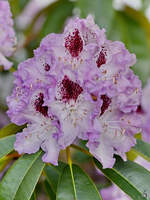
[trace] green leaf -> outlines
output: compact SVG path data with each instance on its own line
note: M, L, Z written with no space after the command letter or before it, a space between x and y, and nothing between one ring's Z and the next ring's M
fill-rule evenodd
M85 18L89 14L91 14L95 16L95 20L97 24L101 27L103 27L107 29L108 31L110 28L111 24L114 13L114 10L112 6L112 0L77 0L76 5L80 10L80 16Z
M111 40L122 40L131 53L135 53L137 58L137 62L136 63L133 67L134 72L139 76L143 83L144 84L145 84L150 75L150 49L148 43L147 36L146 32L138 20L136 20L130 16L123 12L118 12L116 11L114 16L111 30L109 31L108 38Z
M47 180L50 185L53 192L54 193L56 194L58 182L60 175L66 165L65 163L61 162L59 162L59 165L57 167L50 165L45 166L44 170L46 177Z
M149 161L150 163L150 144L143 141L139 139L137 139L137 144L131 149L136 153L141 156L145 159Z
M19 188L14 199L17 200L23 199L24 200L28 200L30 199L32 194L39 179L41 175L43 169L45 165L46 164L42 162L42 154L41 157L40 155L29 170L25 177L24 178L20 186L19 187Z
M14 143L16 138L15 135L11 135L13 136L8 136L0 139L0 158L1 158L11 152L14 148Z
M79 167L76 165L72 165L72 170L69 169L71 168L67 165L64 169L59 180L58 188L57 189L57 195L56 199L59 200L83 200L81 199L90 200L101 200L100 194L99 193L95 185L85 172Z
M105 176L113 182L119 187L126 193L134 200L150 200L150 172L143 167L133 162L129 161L125 162L121 160L121 159L117 157L117 160L115 166L111 169L103 169L101 164L95 159L94 160L95 163L98 168L102 171Z
M29 155L24 155L17 160L11 167L6 174L2 180L0 184L0 199L3 200L14 200L16 194L24 180L26 175L28 175L28 171L30 174L30 171L32 167L36 161L38 162L40 161L37 161L41 154L41 151L40 151L35 154ZM33 181L31 180L30 180L31 182Z
M52 189L54 193L56 193L58 181L60 173L58 170L57 170L52 166L46 166L44 170L45 172L46 178L48 182L51 186Z
M49 181L44 181L44 188L46 192L49 197L50 200L56 200L56 195L53 191L49 183L47 182Z
M0 130L0 138L10 135L15 134L18 132L21 132L24 127L25 129L26 125L18 126L12 123L6 126Z
M78 165L85 163L83 164L88 163L89 163L90 159L91 161L91 156L88 155L81 151L77 150L75 151L74 152L74 153L72 157L73 163L81 163ZM87 141L80 140L78 146L88 151L88 148L86 146Z
M58 33L62 31L64 24L64 23L69 16L72 16L72 11L74 7L74 3L68 0L61 0L51 4L52 5L48 8L47 12L48 11L46 20L41 30L42 30L40 36L41 39L48 34L54 32L54 33Z
M30 200L36 200L36 193L34 192L31 197Z

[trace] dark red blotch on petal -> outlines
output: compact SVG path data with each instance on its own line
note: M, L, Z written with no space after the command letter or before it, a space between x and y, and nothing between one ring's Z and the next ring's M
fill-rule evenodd
M101 114L99 115L103 115L104 113L108 108L111 102L111 99L106 95L101 95L101 100L102 98L103 102L101 109Z
M76 101L78 97L82 92L83 90L81 86L80 88L80 85L72 81L66 76L64 76L64 79L62 81L62 86L61 90L62 94L62 99L66 101L70 101L68 100L73 99Z
M144 111L141 105L138 105L136 112L140 114L144 114Z
M74 33L73 31L73 35L70 35L69 33L68 37L64 38L66 39L65 44L66 49L69 51L72 56L73 57L77 57L79 54L83 49L83 42L79 34L79 30L78 29L75 29Z
M101 51L98 58L96 62L98 68L102 66L101 65L106 63L106 60L105 55L103 51Z
M49 64L45 64L44 68L45 66L45 71L49 71L51 67L50 66Z
M35 105L36 111L40 112L42 114L46 117L48 116L48 107L47 106L43 106L44 102L43 98L44 100L44 96L41 92L39 95L39 96L35 101Z

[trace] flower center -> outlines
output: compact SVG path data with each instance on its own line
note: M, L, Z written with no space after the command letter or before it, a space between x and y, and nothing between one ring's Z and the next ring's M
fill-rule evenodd
M76 101L78 97L82 92L83 90L81 86L80 88L80 85L70 80L69 79L65 74L63 81L62 79L62 85L61 89L62 97L63 100L68 101L71 99L75 100Z
M101 95L101 100L102 98L103 102L101 109L101 113L100 116L104 114L104 113L108 108L111 102L111 99L106 95Z
M36 99L34 105L35 103L35 107L36 111L40 112L42 114L46 117L48 116L48 107L46 106L41 106L44 104L44 100L42 99L44 99L44 95L41 93L40 93L38 98Z
M66 49L69 51L72 56L73 57L77 57L79 54L83 49L83 42L79 34L79 30L78 29L74 29L76 30L74 31L72 37L69 33L68 37L64 38L66 39L65 44Z
M106 60L105 55L103 51L101 51L98 58L96 62L98 68L102 66L101 65L106 63Z
M45 66L45 71L49 71L51 67L50 66L49 64L45 64L44 68Z

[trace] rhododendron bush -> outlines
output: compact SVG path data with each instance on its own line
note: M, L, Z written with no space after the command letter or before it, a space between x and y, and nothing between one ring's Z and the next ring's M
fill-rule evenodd
M150 42L150 23L144 14L144 7L140 10L126 6L120 11L115 10L112 1L100 0L91 1L79 0L75 1L59 0L41 5L40 1L9 1L0 0L0 54L1 76L9 77L12 81L6 86L6 78L1 83L2 90L7 92L4 99L0 106L0 191L0 200L32 200L36 199L43 200L51 199L64 200L130 200L150 200L150 87ZM28 13L32 15L27 18Z

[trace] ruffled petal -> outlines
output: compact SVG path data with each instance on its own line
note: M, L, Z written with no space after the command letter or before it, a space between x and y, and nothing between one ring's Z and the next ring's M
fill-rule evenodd
M38 124L29 124L28 127L23 130L23 132L17 134L16 137L16 141L14 145L15 150L20 154L25 153L31 154L37 152L40 148L41 145L43 141L46 137L46 135L43 135L42 131L39 128Z
M55 164L53 165L58 165L58 159L60 148L60 147L57 142L53 135L51 133L46 140L42 143L41 148L46 152L43 156L42 158L43 162L50 163Z

